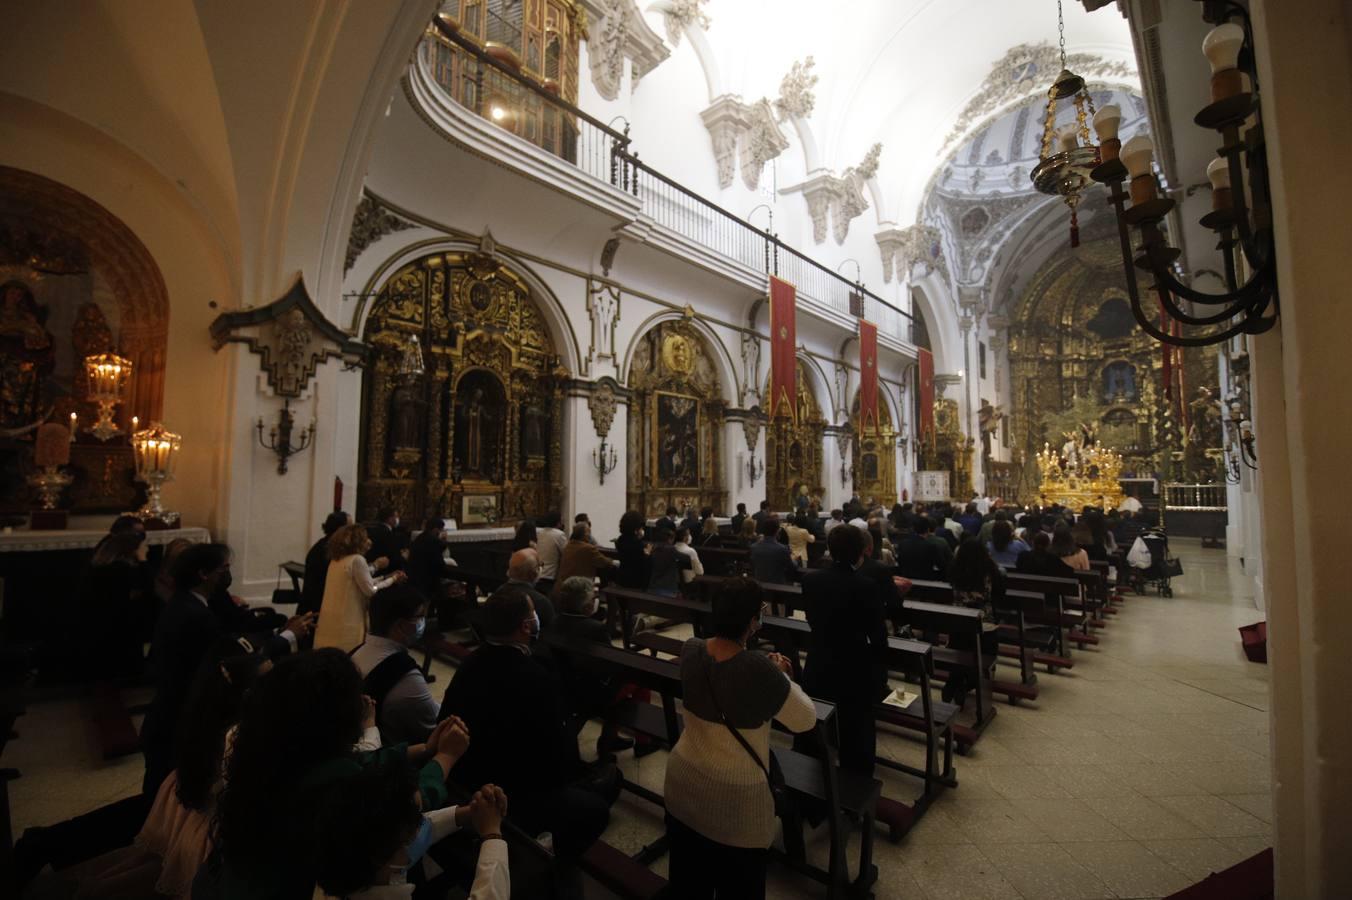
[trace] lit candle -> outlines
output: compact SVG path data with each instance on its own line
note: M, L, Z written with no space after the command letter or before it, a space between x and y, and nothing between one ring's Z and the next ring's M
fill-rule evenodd
M137 430L139 425L139 419L135 414L132 418L132 428L133 432Z
M74 438L77 427L77 413L73 412L70 415L70 428L72 441Z

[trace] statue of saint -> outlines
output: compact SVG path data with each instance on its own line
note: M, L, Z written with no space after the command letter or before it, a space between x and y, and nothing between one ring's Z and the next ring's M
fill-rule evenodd
M544 437L544 412L538 400L532 399L522 408L522 446L527 460L543 460L546 455L546 449Z
M405 383L396 388L392 395L391 403L392 415L391 430L392 446L397 449L421 449L419 420L421 403L417 396L413 385Z
M469 381L461 383L455 402L454 443L453 468L466 479L485 479L500 484L501 476L499 455L503 434L503 410L500 400L497 404L481 384Z

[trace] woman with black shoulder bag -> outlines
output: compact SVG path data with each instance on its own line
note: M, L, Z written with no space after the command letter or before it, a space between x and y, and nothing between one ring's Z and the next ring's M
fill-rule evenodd
M769 746L769 726L774 719L793 732L806 732L816 725L816 713L811 699L789 678L790 660L778 654L746 650L747 641L758 630L765 604L761 587L748 578L728 578L712 599L711 638L687 640L680 655L686 725L668 760L664 791L669 852L669 896L683 900L722 898L757 900L764 897L768 849L775 834L775 774Z

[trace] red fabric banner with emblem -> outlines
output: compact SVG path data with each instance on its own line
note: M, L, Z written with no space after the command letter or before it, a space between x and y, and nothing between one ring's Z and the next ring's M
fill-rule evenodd
M787 403L790 415L796 417L796 292L794 286L771 275L770 286L771 381L768 415L774 418L781 403Z
M918 390L919 412L919 433L918 438L923 438L927 434L934 431L934 366L932 353L928 350L921 348L918 352L918 363L919 381Z
M878 402L877 344L877 325L860 318L859 327L860 363L861 376L859 393L860 399L860 429L867 427L870 422L876 433L879 429Z

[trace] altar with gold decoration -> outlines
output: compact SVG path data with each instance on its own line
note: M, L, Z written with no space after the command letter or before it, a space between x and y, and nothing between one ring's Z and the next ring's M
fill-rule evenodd
M1064 433L1066 439L1059 451L1044 442L1044 449L1036 455L1041 476L1040 501L1043 505L1059 504L1075 510L1090 506L1114 509L1124 500L1119 478L1122 467L1122 457L1118 452L1099 444L1095 426L1082 424L1078 430Z

